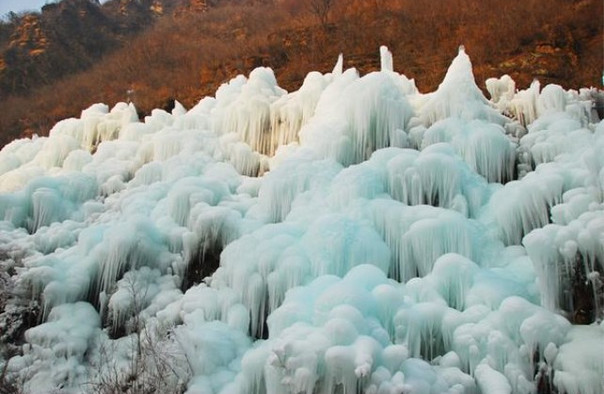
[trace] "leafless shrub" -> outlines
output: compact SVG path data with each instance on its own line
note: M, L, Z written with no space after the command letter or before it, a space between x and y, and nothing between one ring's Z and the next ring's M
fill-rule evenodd
M191 372L184 353L178 342L173 339L172 328L163 326L154 319L144 321L141 313L147 305L147 295L148 287L141 288L141 284L134 275L127 275L125 279L125 287L130 298L129 316L126 320L124 329L128 336L115 340L100 338L96 355L90 357L91 370L91 379L86 385L86 390L97 394L124 393L136 394L159 393L181 393L185 391ZM123 357L129 361L124 363Z

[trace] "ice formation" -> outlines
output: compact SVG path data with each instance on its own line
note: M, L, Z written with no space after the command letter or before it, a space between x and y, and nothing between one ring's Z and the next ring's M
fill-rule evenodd
M604 124L591 109L595 89L574 91L536 82L521 92L509 76L487 80L488 101L475 83L469 57L462 47L436 92L421 94L412 80L395 72L392 53L380 47L381 70L362 76L354 69L345 70L342 55L331 73L310 72L297 92L281 90L271 69L257 68L248 77L238 76L188 111L178 103L171 113L158 109L140 121L132 104L95 105L54 126L48 136L14 141L0 150L0 284L10 290L0 289L0 340L19 354L0 353L1 384L31 392L135 391L150 387L163 392L216 393L545 393L603 393L604 389Z

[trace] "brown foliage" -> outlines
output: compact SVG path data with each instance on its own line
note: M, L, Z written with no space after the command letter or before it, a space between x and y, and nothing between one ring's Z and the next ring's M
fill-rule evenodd
M456 0L421 2L413 0L382 1L340 0L335 2L328 21L323 28L304 2L291 0L259 1L223 1L203 13L189 12L162 16L151 30L125 43L123 48L95 62L89 71L66 78L27 97L14 97L2 102L4 116L0 118L1 144L28 130L45 135L54 122L68 116L77 116L83 108L98 101L110 104L131 99L143 115L175 98L189 108L205 95L212 94L220 84L240 73L248 74L256 66L272 66L281 85L290 91L297 88L310 70L330 71L339 53L344 53L346 66L368 72L379 68L378 45L388 45L394 54L395 68L415 80L422 91L437 88L460 43L465 45L473 61L477 82L507 73L515 79L519 88L525 88L536 76L544 83L557 83L566 87L599 86L602 68L602 21L592 15L602 15L602 2L598 0L505 1L499 0Z

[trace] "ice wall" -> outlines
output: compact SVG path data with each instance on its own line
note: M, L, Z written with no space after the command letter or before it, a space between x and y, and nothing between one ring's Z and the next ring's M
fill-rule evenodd
M0 151L0 279L12 289L0 317L0 341L23 329L25 333L20 355L0 362L10 384L23 382L25 392L64 390L78 393L112 384L133 389L152 386L162 391L200 393L367 392L534 393L548 386L567 393L596 393L602 390L603 352L597 352L603 317L604 123L596 123L589 107L591 94L536 84L519 93L509 76L486 82L493 100L487 101L475 83L469 57L462 47L436 92L421 94L412 80L395 72L391 54L384 46L380 50L381 70L361 77L355 69L345 70L342 56L331 73L310 72L299 91L288 93L279 87L273 72L265 67L234 79L187 111L179 103L171 113L158 109L140 121L132 104L94 105L77 118L59 122L48 136L15 141ZM26 328L27 316L40 320Z

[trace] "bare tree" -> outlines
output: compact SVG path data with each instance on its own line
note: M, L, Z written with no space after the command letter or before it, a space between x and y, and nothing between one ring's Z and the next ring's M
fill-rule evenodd
M191 379L192 372L186 359L186 355L177 341L173 339L171 329L156 326L150 329L146 327L142 329L142 335L132 340L130 354L131 362L127 369L115 362L115 354L118 353L117 343L111 339L99 345L99 355L91 363L90 368L91 380L83 385L87 392L98 394L112 394L116 393L135 394L172 393L183 393L186 389L186 384Z
M309 6L311 11L319 20L322 26L325 28L329 19L329 15L334 5L335 0L309 0Z
M111 394L120 392L130 394L173 393L183 393L192 372L186 359L186 355L178 342L173 338L173 330L171 325L165 326L154 320L146 321L141 314L148 304L149 284L139 277L131 273L123 278L121 288L126 291L129 299L128 316L118 329L131 337L129 354L130 364L126 367L118 365L115 361L114 356L118 351L118 343L114 340L99 341L99 356L90 360L90 366L91 380L86 384L88 392L99 394Z

